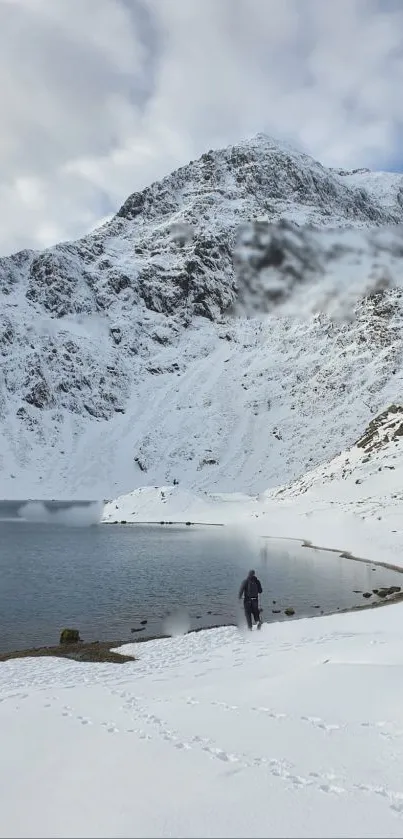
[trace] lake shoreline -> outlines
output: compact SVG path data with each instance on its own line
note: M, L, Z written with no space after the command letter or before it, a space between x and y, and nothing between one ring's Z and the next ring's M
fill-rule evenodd
M301 547L336 554L341 558L350 559L350 560L387 569L403 575L403 567L395 564L356 556L350 551L339 548L330 548L315 544L308 539L297 537L269 536L259 534L258 538L264 540L293 542L297 542ZM209 527L229 527L228 523L218 522L176 521L171 520L163 521L128 521L124 520L106 521L100 520L99 525L109 525L129 527L144 526L168 526L172 525L176 526Z
M45 646L26 647L2 652L0 647L0 663L12 659L34 657L50 657L65 658L79 662L104 663L123 663L135 660L135 655L122 656L115 651L120 647L172 637L159 631L161 626L140 626L130 630L137 635L131 638L126 637L127 630L121 621L121 626L117 627L117 634L124 635L123 639L111 641L104 640L80 641L77 645L46 644L46 636L39 640L45 641ZM286 592L286 603L280 606L281 599L274 609L267 602L263 611L264 624L280 623L286 620L298 620L365 610L396 602L403 600L403 586L383 586L366 574L367 579L362 588L359 584L352 590L364 599L351 605L343 605L343 594L335 590L331 603L309 607L318 611L312 614L303 614L308 602L301 604L293 601L294 594ZM261 546L267 543L293 543L312 552L320 552L333 554L337 557L366 565L369 570L383 569L403 575L403 567L354 555L351 551L317 545L305 538L273 536L274 535L255 534ZM195 530L210 527L226 528L226 524L183 521L159 521L127 522L123 520L119 522L102 522L130 528L149 526L155 528L159 526L179 525L184 530L190 530L190 524ZM233 614L233 601L222 617L223 623L210 625L194 626L187 634L224 627L237 626L231 619ZM322 557L321 562L327 565L326 558ZM80 627L79 617L75 626ZM147 620L141 620L140 624L146 624ZM317 598L316 603L321 604L321 600ZM206 614L214 616L214 611ZM107 638L109 633L105 625ZM32 641L32 635L26 639Z
M293 541L298 543L301 547L315 550L319 550L324 552L337 554L340 558L347 559L357 562L363 563L370 566L374 566L387 569L403 575L403 566L381 561L368 559L364 557L359 557L347 550L343 550L339 548L329 548L314 544L310 540L293 537L283 537L269 536L261 535L261 539L276 541ZM346 610L351 612L351 609Z
M137 661L137 657L116 652L120 648L129 644L145 644L158 640L168 640L174 636L163 634L157 634L150 637L142 637L131 640L81 642L74 644L57 645L23 649L0 654L0 664L12 660L27 658L54 657L67 659L77 662L98 664L100 663L123 664ZM324 614L305 616L291 615L287 617L287 621L306 620L369 610L396 604L403 601L403 591L376 600L347 608L333 610ZM199 627L189 630L186 635L231 627L236 628L236 623L215 624L208 627ZM264 627L283 622L276 620L268 622L263 621Z
M129 527L148 526L172 526L170 525L191 527L224 527L229 526L224 523L216 522L206 522L186 521L182 520L178 521L172 520L144 521L131 521L123 520L105 521L101 520L98 524L101 526L108 525Z
M107 663L122 664L136 659L132 656L128 656L118 654L112 651L123 644L120 642L102 642L104 641L86 642L83 641L75 644L63 644L34 648L30 648L2 653L0 653L0 663L12 660L34 657L53 657L69 659L76 662L91 663Z

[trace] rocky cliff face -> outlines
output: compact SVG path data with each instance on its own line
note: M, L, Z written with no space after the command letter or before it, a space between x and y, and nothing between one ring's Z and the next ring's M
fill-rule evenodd
M329 170L307 156L260 136L240 145L208 153L140 193L130 196L111 222L75 243L64 243L40 253L25 251L0 261L0 423L0 494L4 497L91 497L121 493L141 483L162 482L173 476L194 487L255 489L296 476L312 455L318 461L356 438L369 412L362 401L365 396L379 408L400 379L401 332L400 263L403 252L403 178L397 175ZM300 432L314 369L325 374L332 356L335 400L350 388L351 367L365 380L343 408L344 420L333 433L328 428L314 455ZM337 316L341 287L350 312L359 306L350 324L308 317L334 301ZM262 311L287 316L303 313L308 319L288 324L275 318L264 324L244 319ZM322 358L312 359L312 328L316 333ZM281 400L276 397L281 376L285 387Z

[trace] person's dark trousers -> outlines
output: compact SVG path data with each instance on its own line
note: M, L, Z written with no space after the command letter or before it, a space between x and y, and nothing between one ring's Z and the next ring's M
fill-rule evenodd
M260 618L258 604L258 600L259 599L255 598L251 600L244 600L244 608L248 629L251 630L252 628L252 615L256 623L258 623Z

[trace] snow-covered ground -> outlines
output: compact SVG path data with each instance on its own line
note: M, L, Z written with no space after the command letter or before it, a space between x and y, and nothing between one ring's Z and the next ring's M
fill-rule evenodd
M395 605L368 612L269 625L249 638L232 628L201 632L185 637L124 647L140 656L138 661L121 665L85 665L54 660L25 660L0 666L0 808L0 835L6 837L386 837L403 835L403 709L401 699L403 688L403 606Z
M125 644L120 651L138 656L136 661L118 665L81 664L57 659L28 659L0 664L0 835L15 837L248 837L401 837L403 830L403 705L403 603L362 612L266 625L250 635L231 627L141 644ZM223 521L249 530L251 537L282 536L309 539L325 547L343 549L379 561L403 565L403 503L402 408L395 406L373 422L356 446L290 486L257 496L196 496L177 487L144 488L107 505L103 520L182 520Z

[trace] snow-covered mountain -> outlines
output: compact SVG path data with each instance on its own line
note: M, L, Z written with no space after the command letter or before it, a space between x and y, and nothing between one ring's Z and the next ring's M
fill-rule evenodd
M207 154L127 200L112 221L75 243L64 243L40 253L26 251L0 260L0 496L5 497L112 498L139 485L179 482L185 489L256 492L290 481L336 455L356 440L373 414L402 397L402 340L403 176L386 173L331 171L307 156L260 135L248 142ZM265 309L271 313L265 320L231 316L235 301L244 302L245 264L265 268ZM318 313L343 280L356 291L347 297L355 317L333 319ZM255 263L239 250L239 226L252 234ZM290 300L304 316L295 319Z

